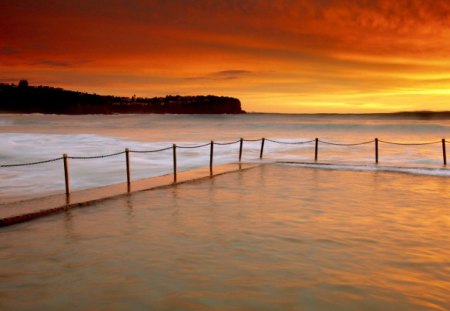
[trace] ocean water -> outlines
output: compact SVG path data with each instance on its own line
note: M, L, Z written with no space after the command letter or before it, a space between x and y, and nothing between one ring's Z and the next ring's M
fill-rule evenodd
M266 165L197 182L115 198L31 222L0 229L0 310L306 310L450 310L450 218L449 214L450 188L448 177L381 171L328 170L288 165Z
M412 143L434 143L425 145L395 145L379 142L379 166L374 165L374 143L355 146L341 146L319 143L319 163L333 164L324 166L329 169L380 170L391 170L430 175L450 176L450 170L443 167L442 145L440 141L443 137L450 141L450 120L428 120L384 119L379 117L263 114L229 115L91 115L84 116L32 115L14 115L2 114L0 118L0 165L19 164L58 158L64 153L74 157L104 155L120 152L127 148L138 151L147 151L169 147L175 143L180 146L193 146L211 142L232 142L243 138L251 140L265 138L288 143L308 141L317 137L322 141L333 143L357 143L371 141L375 138L389 142ZM59 161L27 166L0 167L0 203L26 198L64 192L63 162ZM78 190L126 181L125 164L125 154L97 159L69 159L71 190ZM172 173L172 150L155 153L131 153L131 169L132 179L136 179ZM263 162L283 161L314 162L314 143L296 144L283 144L265 141ZM178 167L180 171L209 165L209 146L196 149L177 149ZM238 161L239 143L228 145L214 145L214 165ZM258 158L262 141L245 141L242 162L262 161Z

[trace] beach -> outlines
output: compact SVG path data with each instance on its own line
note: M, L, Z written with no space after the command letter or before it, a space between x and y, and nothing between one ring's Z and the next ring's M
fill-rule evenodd
M155 190L112 199L31 222L1 229L0 240L0 264L2 268L0 291L0 308L20 310L106 310L135 309L227 310L231 309L286 310L310 309L319 310L378 310L383 309L444 310L448 307L450 282L449 247L450 220L447 212L450 193L447 177L399 173L306 168L293 165L265 165L251 169L164 189Z

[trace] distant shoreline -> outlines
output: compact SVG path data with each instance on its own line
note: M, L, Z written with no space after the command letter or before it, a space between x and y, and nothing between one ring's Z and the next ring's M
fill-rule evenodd
M380 118L403 119L432 120L450 120L450 111L406 111L402 112L397 112L375 113L287 113L265 112L247 112L247 114L258 115L256 114L266 115L270 114L275 115L292 115L310 117L341 117L345 116L359 118Z
M108 115L112 116L129 115L155 114L162 115L185 115L187 114L195 116L196 115L200 116L217 115L242 115L255 116L260 115L265 116L269 115L278 116L296 116L310 119L315 118L333 119L344 118L364 120L410 120L432 121L435 120L450 120L450 111L422 112L417 112L413 111L409 112L379 113L283 113L261 112L230 113L135 113L131 112L127 113L94 113L72 114L51 113L31 112L20 112L2 111L0 108L0 115L43 115L41 116L50 115L89 115L93 116L98 115Z
M46 86L29 86L27 80L21 80L18 85L10 84L0 84L0 113L32 113L74 115L97 114L179 114L241 114L246 112L242 110L240 100L232 97L209 95L188 96L170 95L163 97L146 98L142 97L123 97L85 93Z

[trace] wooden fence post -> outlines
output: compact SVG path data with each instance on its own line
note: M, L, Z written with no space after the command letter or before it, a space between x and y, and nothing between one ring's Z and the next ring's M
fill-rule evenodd
M210 177L214 176L213 175L213 157L214 143L215 142L211 141L210 148Z
M318 142L319 142L318 138L315 138L315 159L316 163L318 159Z
M379 151L378 138L375 138L375 163L378 164L379 160Z
M444 166L447 165L446 149L446 141L444 137L442 140L442 146L443 156L443 160Z
M131 184L130 169L129 153L129 149L127 148L125 149L126 161L126 165L127 183L127 192L130 192L131 188Z
M239 157L239 162L241 162L242 155L243 143L243 138L241 138L240 141Z
M264 146L265 140L265 138L262 138L261 146L260 155L260 159L262 159L263 155Z
M177 167L176 150L176 144L173 144L173 182L176 183L177 181Z
M64 171L65 183L65 190L66 196L70 195L70 191L69 176L68 158L67 154L63 154Z

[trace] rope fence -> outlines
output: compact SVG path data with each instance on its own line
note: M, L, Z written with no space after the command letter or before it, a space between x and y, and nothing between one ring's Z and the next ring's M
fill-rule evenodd
M205 144L190 146L177 146L178 148L187 149L192 149L199 148L207 146L211 145L209 144L211 143L207 143Z
M339 146L355 146L369 144L374 142L374 140L366 141L367 142L355 143L340 143L330 142L319 140L319 142L330 145Z
M10 164L0 165L0 167L4 168L11 167L28 166L43 164L57 161L62 160L62 157L58 157L60 158L57 158L46 160L34 162L25 163L15 164Z
M260 141L263 139L261 138L259 139L243 139L243 141L248 142L255 142Z
M69 156L65 154L61 157L45 160L33 162L16 164L6 164L0 165L1 168L28 166L43 164L63 160L64 168L65 185L66 195L70 195L69 166L69 160L85 160L106 158L125 154L127 182L127 191L131 192L131 180L130 157L130 153L141 153L139 154L160 152L172 150L173 156L173 182L177 183L177 148L184 149L195 149L210 146L210 163L209 161L210 176L213 177L213 165L214 145L224 146L239 143L239 163L242 159L243 147L244 142L261 142L259 158L263 159L264 146L266 141L277 144L294 145L300 145L304 144L315 143L314 148L314 161L318 160L319 143L327 145L348 147L365 145L374 143L375 149L375 163L379 164L379 143L404 146L417 146L437 144L441 144L442 148L442 153L443 165L446 166L447 164L446 143L450 142L444 138L438 141L407 143L386 141L376 138L372 140L368 141L353 143L347 143L324 141L317 138L304 141L281 141L267 138L253 139L248 139L240 138L239 140L228 142L216 142L212 141L208 143L197 145L178 145L174 144L168 147L151 150L131 150L127 148L123 151L104 155L86 156Z
M167 147L165 148L153 150L129 150L129 152L134 153L152 153L164 151L173 149L171 148L173 147Z
M239 141L241 140L237 140L235 141L222 143L218 142L212 142L216 145L223 145L221 146L227 145L231 145L237 143L241 142Z
M89 156L67 156L68 159L73 159L77 160L82 159L82 160L87 159L97 159L111 157L123 154L126 152L124 151L120 152L105 155Z
M378 141L387 144L396 145L413 146L425 145L438 144L442 142L440 141L427 142L415 143L408 143L392 142L381 140Z
M310 140L306 141L290 142L279 141L271 139L266 138L265 140L271 142L279 144L288 144L292 145L301 144L305 144L310 143L315 141L315 139Z

